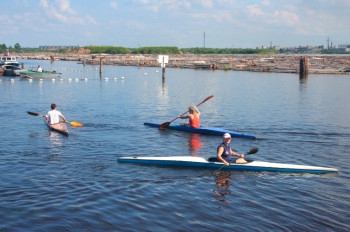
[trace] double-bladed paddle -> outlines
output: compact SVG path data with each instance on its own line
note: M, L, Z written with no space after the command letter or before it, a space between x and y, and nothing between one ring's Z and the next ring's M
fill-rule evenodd
M83 123L79 122L74 122L74 121L72 122L66 121L66 123L70 123L72 127L73 126L76 127L83 126ZM46 116L38 113L36 113L27 111L28 114L34 116L39 116L44 117Z
M252 148L247 152L243 155L247 156L246 155L254 154L258 152L258 147L254 147ZM215 173L219 172L222 168L226 166L225 164L219 168L216 172L213 173Z
M166 122L162 124L157 128L160 130L165 129L167 127L171 124L171 122L175 121L178 117L179 119L179 116L183 116L185 114L189 112L190 111L187 111L182 114L178 116L172 120L168 122ZM203 100L203 101L196 105L197 107L207 101L213 97L215 96L211 95L209 96Z

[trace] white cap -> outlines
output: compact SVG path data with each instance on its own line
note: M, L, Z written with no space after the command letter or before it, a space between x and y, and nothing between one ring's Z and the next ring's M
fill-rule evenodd
M223 138L228 139L226 138L231 138L231 135L229 133L225 133L223 136Z

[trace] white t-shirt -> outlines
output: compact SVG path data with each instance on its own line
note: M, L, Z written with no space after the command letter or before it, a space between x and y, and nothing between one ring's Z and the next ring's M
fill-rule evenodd
M46 116L47 118L48 116L48 123L50 124L54 124L59 123L59 116L63 115L61 114L62 113L56 110L51 110L51 112L50 110Z
M42 68L39 66L37 70L37 72L42 72Z

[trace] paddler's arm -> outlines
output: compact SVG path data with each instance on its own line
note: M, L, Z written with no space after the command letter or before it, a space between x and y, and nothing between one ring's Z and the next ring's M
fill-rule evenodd
M232 150L231 148L231 155L233 156L237 156L241 158L244 158L244 154L239 154L233 151Z
M66 118L61 114L60 117L65 121L63 122L67 122Z
M178 118L182 119L186 119L191 117L189 115L183 116L179 115Z
M220 161L224 163L224 165L228 166L229 164L227 161L222 158L222 155L224 151L224 148L223 147L219 147L217 153L217 157Z

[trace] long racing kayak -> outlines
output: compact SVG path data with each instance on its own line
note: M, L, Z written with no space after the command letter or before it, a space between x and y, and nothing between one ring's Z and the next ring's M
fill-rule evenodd
M45 123L50 130L60 133L66 136L69 136L68 128L66 124L61 122L55 124L51 124L51 126L46 119L45 117L44 119Z
M261 161L249 161L243 164L232 163L228 166L223 166L222 162L213 161L209 161L202 157L184 156L173 156L171 157L122 157L118 158L118 162L134 163L150 165L165 166L189 167L219 169L220 168L223 170L246 171L260 171L277 172L300 173L316 173L314 174L327 173L338 172L338 170L334 168L323 167L303 165L288 164L278 163L273 163Z
M206 127L201 127L195 128L188 126L184 126L180 124L171 123L167 128L170 129L174 130L183 131L201 134L214 135L222 136L225 133L230 133L232 137L243 138L256 139L256 137L252 135L237 132L218 128ZM158 127L162 124L156 123L151 123L147 122L143 124L151 127Z

